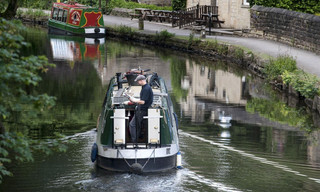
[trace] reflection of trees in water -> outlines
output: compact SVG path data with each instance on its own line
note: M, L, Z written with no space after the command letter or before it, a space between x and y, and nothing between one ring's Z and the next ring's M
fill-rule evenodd
M48 34L46 30L46 29L38 27L28 27L26 31L24 32L22 32L22 36L24 37L26 42L30 43L30 47L29 47L21 52L24 55L46 55L49 59L50 47L48 41Z
M173 57L172 56L170 65L171 75L171 83L173 90L173 95L175 96L176 100L179 100L181 98L185 99L188 93L188 90L185 90L181 88L181 81L187 73L186 68L186 60L181 58Z
M246 111L252 113L259 113L261 117L262 116L273 121L282 123L301 128L306 131L309 132L315 128L311 114L306 111L305 112L305 108L296 108L290 107L285 103L281 101L280 101L276 98L265 99L261 98L251 98L253 99L249 100L246 106Z
M52 68L43 78L43 80L38 89L39 92L45 92L57 98L56 105L50 112L43 113L41 117L32 120L29 125L34 127L33 134L40 136L52 136L54 132L62 132L66 133L71 132L78 132L82 130L95 127L97 117L101 109L104 95L104 90L101 84L101 82L93 65L89 63L76 63L72 70L66 63L61 62L56 64L56 68Z

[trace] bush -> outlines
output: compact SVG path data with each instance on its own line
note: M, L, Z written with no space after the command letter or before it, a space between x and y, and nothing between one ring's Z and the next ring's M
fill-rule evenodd
M106 5L106 8L107 12L111 12L112 9L116 7L121 8L133 9L138 8L145 8L153 10L172 10L172 7L167 6L161 7L154 5L142 4L134 2L128 2L124 0L110 0L108 5Z
M45 11L39 10L35 10L33 13L34 17L37 17L35 18L40 17L48 16L49 15L44 12Z
M166 41L170 39L176 35L172 33L170 33L166 30L164 30L159 33L157 31L155 38L155 40L160 42L162 41Z
M249 0L251 6L255 5L261 5L267 7L274 7L286 9L296 11L307 13L315 14L319 14L320 12L320 4L319 0Z
M124 36L128 36L132 37L135 33L135 30L132 28L124 25L120 25L120 26L115 28L120 34Z
M218 44L217 47L217 52L221 55L227 55L228 53L228 46L224 44Z
M182 10L184 10L186 7L186 0L172 0L172 6L173 10L177 11Z
M48 16L49 15L44 12L45 11L39 10L34 10L30 8L25 12L24 12L19 9L17 12L17 16L20 17L18 16L23 16L31 19L36 18Z
M18 18L22 17L23 13L24 12L20 9L18 9L16 13L16 15Z
M219 44L217 40L217 39L212 40L214 41L208 41L207 39L207 45L205 46L209 49L217 50L217 49L219 45Z
M192 45L194 37L194 33L190 33L189 35L188 44L188 50Z
M270 60L266 67L265 67L264 71L267 76L267 79L272 80L280 80L278 79L282 77L281 76L285 71L292 72L297 69L296 64L296 62L292 57L288 56L280 56L275 60Z
M243 60L245 53L244 55L244 50L240 48L236 47L238 48L235 48L234 53L234 55L237 59L242 60Z
M302 70L294 70L296 71L292 72L285 71L282 75L283 82L287 84L288 85L290 85L303 96L307 98L312 98L318 94L319 94L320 81L317 76L303 72Z
M53 2L56 2L56 0L30 0L26 1L21 1L22 7L38 9L45 9L49 10L51 7ZM62 0L61 2L63 2Z

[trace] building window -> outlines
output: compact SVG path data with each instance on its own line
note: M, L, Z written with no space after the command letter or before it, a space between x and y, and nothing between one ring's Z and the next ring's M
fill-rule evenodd
M243 5L245 5L249 6L249 0L243 0Z

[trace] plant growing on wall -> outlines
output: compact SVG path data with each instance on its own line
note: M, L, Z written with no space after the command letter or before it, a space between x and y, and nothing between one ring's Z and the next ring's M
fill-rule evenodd
M268 79L271 80L275 80L279 79L284 72L287 71L291 72L297 69L296 62L292 57L288 56L280 56L276 59L272 60L271 59L265 68L264 71L267 76Z
M255 5L259 5L267 7L273 7L282 8L295 11L304 12L304 13L319 14L320 12L320 4L319 0L249 0L251 6Z

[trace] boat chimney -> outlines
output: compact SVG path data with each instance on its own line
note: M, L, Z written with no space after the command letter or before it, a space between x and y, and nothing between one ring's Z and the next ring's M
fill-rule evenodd
M121 73L116 73L117 82L118 86L118 90L122 89L122 84Z

